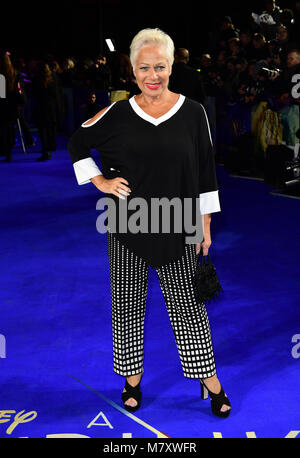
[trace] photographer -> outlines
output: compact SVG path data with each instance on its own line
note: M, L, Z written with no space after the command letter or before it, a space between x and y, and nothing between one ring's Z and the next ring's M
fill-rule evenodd
M262 12L262 15L269 16L273 23L265 22L261 23L262 31L266 36L269 40L275 38L277 26L281 24L281 19L282 11L279 6L276 5L276 1L274 0L266 0L265 3L265 11Z
M269 53L267 44L266 39L264 35L260 33L255 33L252 40L252 49L249 51L248 56L251 59L260 60L265 59L268 57Z
M265 76L268 82L269 90L271 89L274 95L278 95L281 102L285 105L292 105L296 103L294 99L291 94L292 88L294 84L292 81L293 75L300 74L300 49L292 49L288 52L285 64L281 71L278 70L277 72L272 74L272 68L270 72L265 71ZM273 82L276 81L276 84L271 85L270 82Z
M298 49L293 49L288 53L287 60L287 65L288 69L290 69L292 74L299 73L300 67L300 50Z
M203 80L205 93L208 96L219 98L223 95L224 91L224 82L222 78L220 70L220 66L216 64L213 64L208 67L206 72L205 72Z

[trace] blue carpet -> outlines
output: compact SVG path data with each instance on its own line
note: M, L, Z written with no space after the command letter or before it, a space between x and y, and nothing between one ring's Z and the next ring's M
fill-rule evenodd
M167 312L155 270L150 268L145 327L144 375L142 381L142 408L131 415L122 406L121 395L124 385L124 378L113 372L109 272L106 235L96 232L96 200L103 195L91 184L78 186L66 148L67 138L59 135L59 143L51 161L36 163L37 155L32 148L25 156L18 147L13 153L13 162L0 164L1 184L1 207L0 370L1 378L0 437L45 437L52 434L74 434L105 438L146 437L200 438L221 436L227 438L296 436L300 429L300 348L292 350L300 336L300 201L269 194L269 187L261 182L232 177L221 167L217 168L222 212L212 215L212 244L210 252L224 290L222 297L207 307L212 333L218 376L232 403L232 413L226 420L212 416L209 400L201 401L199 380L184 378Z

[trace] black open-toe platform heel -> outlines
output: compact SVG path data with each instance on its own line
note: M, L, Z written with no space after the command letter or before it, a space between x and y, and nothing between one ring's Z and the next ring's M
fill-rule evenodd
M224 411L224 412L220 410L223 404L224 404L231 407L231 404L228 398L225 394L223 389L221 385L221 391L217 394L210 391L206 386L202 380L203 379L200 379L201 391L201 397L203 400L207 399L209 394L211 401L211 409L213 413L217 416L224 418L228 417L231 411L231 408L226 411Z
M140 408L141 400L141 396L142 394L140 389L140 385L143 374L143 372L141 378L137 385L133 387L128 382L126 378L125 382L125 386L126 392L122 392L122 399L124 406L125 409L130 412L134 412ZM137 401L137 405L133 407L124 403L129 399L129 398L133 398Z

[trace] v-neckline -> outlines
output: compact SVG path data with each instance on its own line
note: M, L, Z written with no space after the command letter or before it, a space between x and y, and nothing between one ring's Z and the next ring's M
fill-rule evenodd
M131 106L137 115L156 126L169 119L179 110L183 103L185 99L185 95L179 94L179 98L178 99L175 103L166 113L161 116L157 118L155 118L144 111L138 104L135 99L135 96L132 96L129 100Z

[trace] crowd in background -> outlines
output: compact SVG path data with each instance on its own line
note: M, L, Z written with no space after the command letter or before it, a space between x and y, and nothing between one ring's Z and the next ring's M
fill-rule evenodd
M213 53L204 54L198 59L206 96L214 98L217 130L216 140L218 152L229 169L238 171L244 168L246 172L264 171L268 146L284 144L294 148L299 142L299 105L300 99L293 96L292 89L295 85L292 80L294 75L300 74L300 1L295 1L294 10L287 9L281 10L273 0L265 2L265 10L259 15L252 15L243 21L243 28L239 29L232 21L230 17L225 17L220 26Z
M300 1L295 1L293 9L282 9L272 0L266 0L262 12L243 17L242 26L235 24L229 16L221 18L217 32L211 39L206 52L199 56L191 56L186 48L177 48L169 86L170 90L186 95L204 104L208 113L218 160L226 165L231 170L244 168L253 172L259 168L266 157L265 153L268 145L285 144L294 148L299 142L299 99L292 96L292 76L300 73ZM89 119L103 107L103 102L98 97L99 92L107 93L111 102L113 96L127 98L139 92L128 55L116 52L89 58L70 56L60 60L51 55L42 60L33 57L28 60L5 51L0 52L0 73L6 77L6 99L0 99L0 153L7 161L11 161L16 129L16 119L23 134L25 146L29 148L35 144L29 124L37 127L42 147L40 161L48 160L56 149L56 132L64 132L64 121L69 112L66 108L66 90L85 90L85 99L81 107L81 121ZM264 138L257 142L254 130L265 130ZM25 114L29 99L34 100L29 113ZM256 107L255 116L252 107Z

